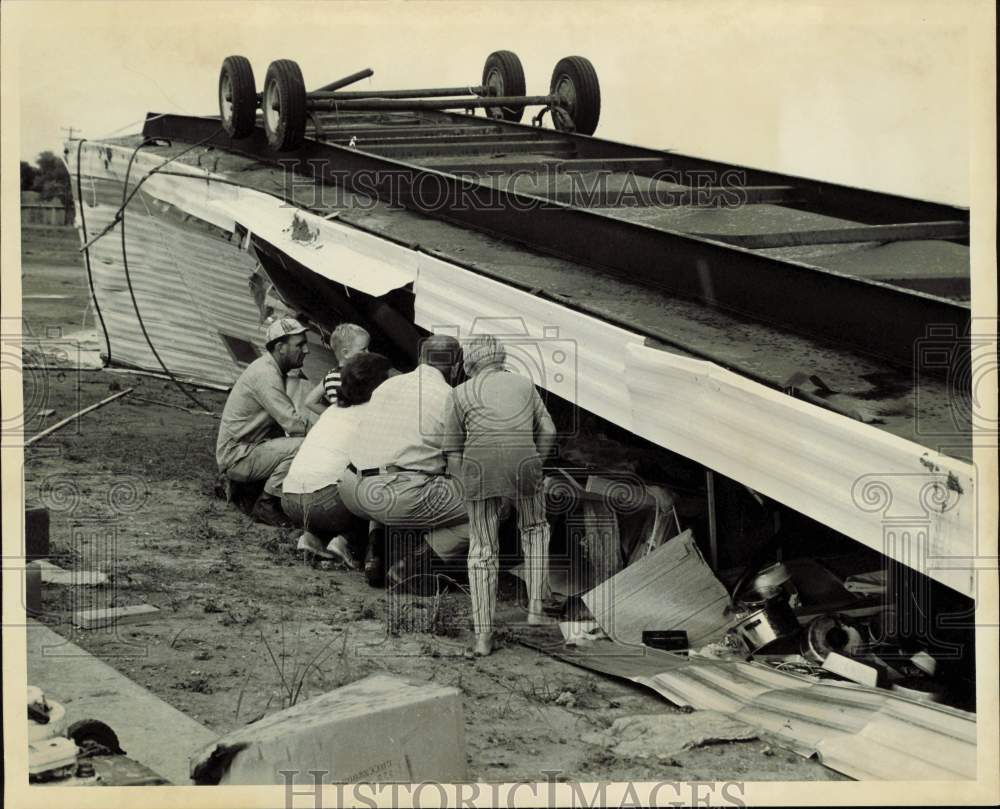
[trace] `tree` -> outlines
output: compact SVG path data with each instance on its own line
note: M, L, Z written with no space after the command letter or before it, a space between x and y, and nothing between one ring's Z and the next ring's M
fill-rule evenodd
M38 173L37 169L24 160L20 161L20 175L21 179L20 186L20 191L29 191L33 190L34 183Z
M31 189L40 193L42 201L57 199L65 206L68 216L73 210L74 206L70 175L64 163L52 151L42 151L36 160L37 167ZM27 164L22 163L22 182L25 175L23 166Z
M64 164L50 151L44 151L37 157L37 172L33 190L39 191L43 200L58 199L65 205L71 200L70 179Z

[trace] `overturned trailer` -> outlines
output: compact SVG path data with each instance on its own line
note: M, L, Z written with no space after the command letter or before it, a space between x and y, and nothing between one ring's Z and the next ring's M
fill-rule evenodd
M579 431L581 412L703 470L710 515L698 540L716 570L748 560L714 518L715 474L803 519L792 523L819 543L848 539L884 556L901 613L932 616L906 632L958 654L968 676L973 659L970 609L974 606L977 547L971 375L978 345L969 315L969 210L595 138L601 106L596 72L582 56L559 61L546 95L528 96L517 56L503 50L488 57L481 83L464 88L352 92L341 90L367 70L308 93L295 62L273 62L259 94L248 61L230 56L220 72L218 118L149 113L142 135L102 141L67 141L65 156L77 193L78 224L108 363L169 373L184 382L229 385L262 350L265 317L288 308L326 334L342 321L360 322L400 367L412 366L420 335L445 330L461 338L486 331L504 339L514 363L549 395L566 438ZM332 361L318 340L304 372L315 379ZM519 123L526 106L541 107L530 124ZM555 129L541 127L548 112Z

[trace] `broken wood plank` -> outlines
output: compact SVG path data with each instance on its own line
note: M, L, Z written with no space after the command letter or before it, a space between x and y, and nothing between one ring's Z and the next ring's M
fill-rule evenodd
M73 622L75 626L84 629L91 629L114 625L138 623L150 620L151 616L160 611L155 606L144 604L130 606L81 610L74 612Z
M811 245L868 242L886 242L928 240L967 240L969 236L969 223L957 221L933 222L864 226L828 229L756 234L717 234L693 231L689 235L721 242L750 249L764 249Z

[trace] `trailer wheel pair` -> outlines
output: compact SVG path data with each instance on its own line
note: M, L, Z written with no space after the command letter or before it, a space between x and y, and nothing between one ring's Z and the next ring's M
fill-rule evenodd
M304 140L309 98L300 68L294 61L286 59L274 61L268 66L262 95L258 96L251 64L245 57L233 55L224 60L219 79L219 104L222 126L230 137L238 139L249 137L254 132L258 105L262 110L262 120L269 147L280 152L297 149ZM514 122L521 121L525 104L514 104L514 99L532 103L547 103L553 112L552 118L556 129L590 135L596 130L600 112L600 91L596 73L590 61L580 56L565 57L558 62L552 74L549 97L542 99L525 97L525 77L520 59L512 51L497 51L490 54L484 66L482 86L477 92L508 99L506 106L484 107L489 117Z
M573 121L573 131L590 136L596 130L600 114L600 91L596 71L589 60L580 56L569 56L560 60L555 67L550 82L550 95L559 97L561 107ZM512 51L496 51L487 58L484 68L482 84L494 90L493 94L499 96L523 96L526 92L525 76L520 59ZM503 107L499 108L485 108L488 116L514 122L520 122L524 107ZM564 130L569 129L564 115L553 115L553 122L557 129Z
M300 68L295 61L283 59L272 62L267 69L261 102L263 123L269 146L279 152L297 148L304 139L306 116L306 89ZM224 60L219 79L219 99L222 127L233 138L244 138L252 135L255 125L258 100L253 72L249 60L241 56L229 56Z

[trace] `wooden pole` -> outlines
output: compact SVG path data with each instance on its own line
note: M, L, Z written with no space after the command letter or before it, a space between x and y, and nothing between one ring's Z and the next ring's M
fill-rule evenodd
M70 423L78 419L82 416L132 392L135 388L128 388L128 389L112 395L94 404L89 406L58 422L27 440L24 445L25 447L29 446L44 437L60 429Z
M716 513L716 506L714 474L712 470L706 469L707 508L708 510L709 534L711 566L714 572L718 570L718 543Z

